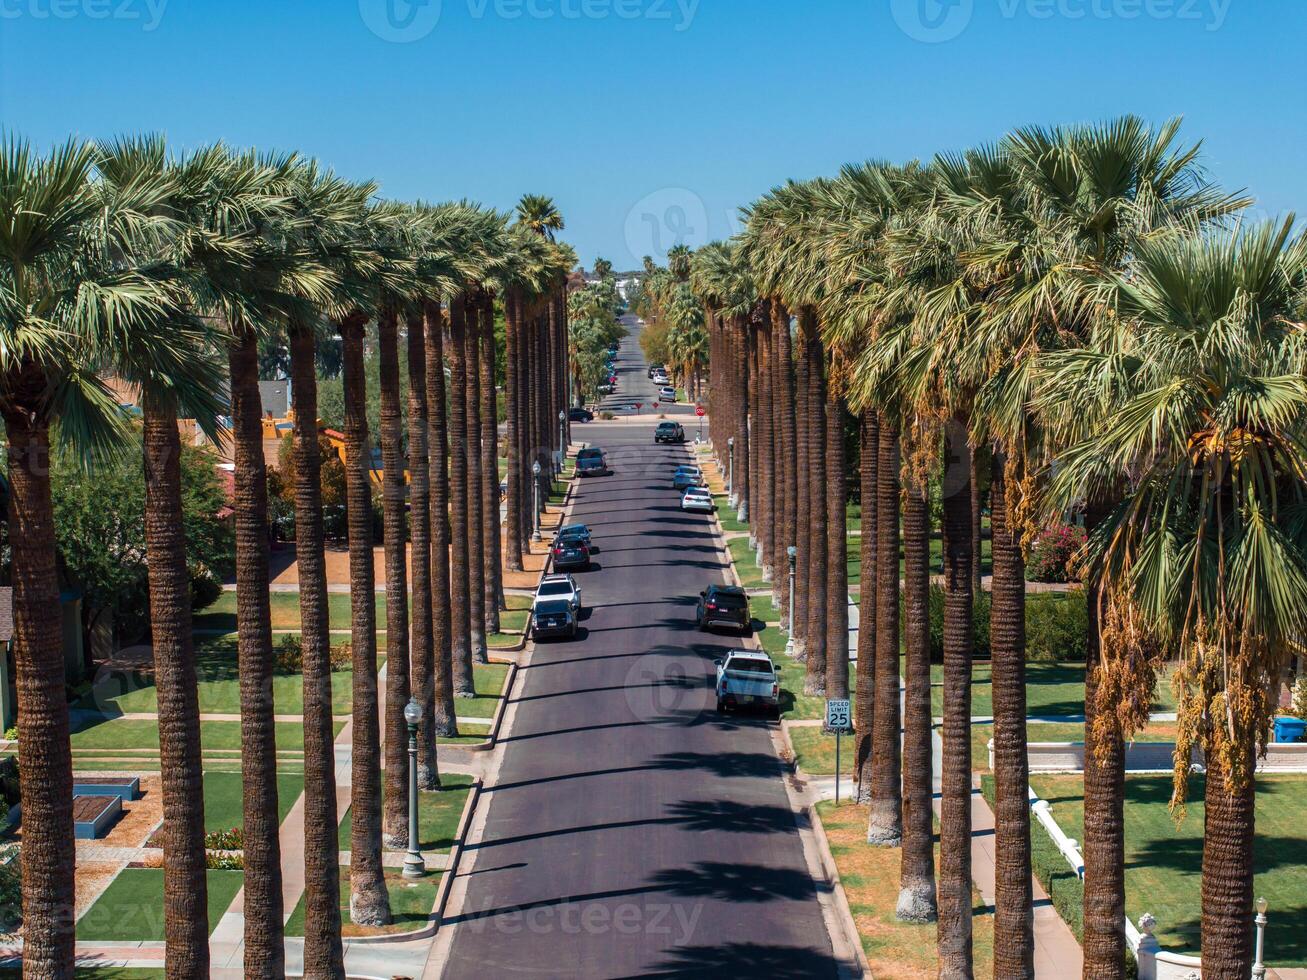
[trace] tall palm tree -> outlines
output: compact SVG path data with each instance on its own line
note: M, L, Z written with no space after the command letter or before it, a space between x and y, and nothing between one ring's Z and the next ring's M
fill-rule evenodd
M876 615L878 592L878 509L877 505L879 424L875 409L863 408L859 426L860 560L859 623L855 685L853 767L857 785L856 798L861 804L870 802L873 776L872 751L874 720L874 671L877 630Z
M431 733L431 716L434 712L435 643L433 575L433 526L431 506L431 429L427 382L427 348L424 314L419 300L410 305L407 315L407 346L410 490L409 494L411 553L412 604L411 695L424 707L422 729ZM434 784L431 762L434 758L435 743L434 737L419 757L419 787L430 790Z
M1201 745L1206 766L1201 938L1204 976L1247 976L1253 957L1252 928L1255 756L1265 741L1290 648L1307 623L1307 541L1299 515L1307 497L1307 460L1300 438L1307 409L1300 305L1307 282L1307 239L1291 239L1293 219L1225 234L1202 234L1197 224L1181 236L1157 236L1136 244L1129 272L1113 278L1122 324L1114 340L1049 358L1054 381L1045 400L1081 437L1058 458L1066 463L1052 479L1050 507L1115 492L1122 502L1107 515L1091 540L1089 573L1105 599L1096 721L1129 733L1147 721L1155 649L1177 648L1182 658L1174 807L1183 808L1192 745ZM1075 421L1073 410L1094 410L1093 417Z
M470 698L475 696L470 639L469 506L467 340L466 295L460 291L452 296L449 305L449 419L451 555L450 592L451 643L455 697Z
M486 627L486 554L482 529L485 524L492 522L492 513L497 516L497 505L493 512L484 509L481 405L483 398L481 390L481 322L482 290L478 287L467 294L465 309L467 462L468 566L469 587L468 600L470 653L474 663L488 663Z
M384 792L383 835L389 847L400 847L408 845L407 725L403 713L410 696L410 677L407 556L408 535L405 518L407 495L398 355L399 303L392 299L384 304L378 318L380 429L383 475L383 528L386 586L386 688L384 702L385 788Z
M813 593L819 600L824 593L826 608L826 672L825 687L828 697L845 699L849 697L848 642L848 592L846 507L848 498L845 447L845 408L840 392L841 382L833 365L828 385L826 405L825 486L827 522L826 556L827 576L823 592Z
M484 590L484 629L487 636L501 632L500 612L505 606L502 579L502 557L499 515L498 434L496 382L496 352L494 303L493 294L488 291L482 295L479 310L480 369L481 473L482 541L485 585Z
M353 924L381 926L391 922L391 908L382 865L382 798L376 640L376 607L371 494L371 453L368 433L364 347L368 313L356 309L338 323L342 342L345 415L346 482L351 594L353 690L353 748L351 783L351 808L350 917Z
M896 909L898 919L914 922L933 922L937 917L934 868L933 797L929 628L929 543L930 523L927 485L909 466L904 481L902 517L905 563L903 594L905 665L905 717L903 751L903 829L901 859L901 887ZM944 950L941 943L941 974L944 966Z
M451 736L458 734L454 696L451 628L449 484L448 473L448 401L446 395L444 356L444 313L439 302L429 299L425 304L427 401L430 415L431 444L429 448L430 510L432 525L432 571L434 672L430 681L430 695L423 700L430 711L430 724L423 724L420 734L420 763L425 785L429 788L438 784L436 757L436 735Z

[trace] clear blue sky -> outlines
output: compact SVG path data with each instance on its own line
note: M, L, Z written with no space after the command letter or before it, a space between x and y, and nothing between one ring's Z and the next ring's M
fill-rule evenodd
M1248 188L1269 214L1299 209L1307 158L1307 70L1302 59L1307 7L1301 0L438 0L415 6L396 0L0 0L0 125L43 147L65 136L160 130L180 149L221 137L234 144L302 150L351 177L379 179L385 195L402 199L466 197L509 208L524 190L552 194L564 212L570 239L588 266L601 253L622 269L684 237L693 245L734 231L738 207L780 181L833 172L842 162L872 157L902 160L991 139L1020 124L1094 120L1129 111L1153 120L1183 114L1188 136L1206 140L1208 165L1223 184Z

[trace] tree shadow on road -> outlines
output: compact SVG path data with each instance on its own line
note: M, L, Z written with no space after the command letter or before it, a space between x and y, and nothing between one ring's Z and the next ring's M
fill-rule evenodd
M838 976L840 965L830 954L814 949L756 943L727 943L715 946L697 946L675 947L668 950L665 959L655 965L648 976L667 978L716 978L731 976L764 977L774 980L801 980Z

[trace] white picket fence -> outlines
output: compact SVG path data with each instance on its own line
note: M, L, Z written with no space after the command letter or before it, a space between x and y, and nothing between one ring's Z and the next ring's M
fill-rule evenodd
M1137 926L1126 917L1124 924L1126 939L1137 960L1139 980L1201 980L1200 958L1162 950L1153 933L1157 920L1149 913L1145 913ZM1084 876L1084 860L1078 842L1065 834L1052 815L1049 802L1040 798L1033 789L1028 788L1031 811L1069 865L1082 880Z

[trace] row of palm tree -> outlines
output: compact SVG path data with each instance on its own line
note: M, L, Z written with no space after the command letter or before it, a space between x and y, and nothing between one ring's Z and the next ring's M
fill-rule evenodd
M1204 977L1248 977L1251 960L1254 768L1291 650L1307 624L1307 383L1304 377L1307 241L1287 222L1244 222L1248 198L1216 188L1174 121L1155 128L1129 116L1099 125L1017 130L994 144L924 163L846 165L837 176L781 185L747 208L743 233L694 255L690 282L711 331L714 452L734 470L740 517L748 519L782 616L787 611L787 548L796 548L793 635L806 662L805 690L835 696L846 692L844 601L844 431L859 432L862 582L855 680L858 797L869 804L868 842L902 848L901 919L938 920L939 976L972 976L970 715L974 596L977 586L976 458L988 459L992 546L991 623L996 801L995 976L1034 976L1026 732L1024 548L1046 521L1079 515L1091 534L1077 565L1092 611L1086 660L1084 976L1124 977L1124 745L1146 722L1158 672L1172 662L1180 701L1174 808L1184 808L1191 746L1201 747L1206 770L1201 939ZM930 484L942 499L944 708L939 868L932 857L929 617Z
M375 184L345 181L311 160L213 147L173 156L158 136L98 143L71 140L43 157L12 137L0 149L0 406L8 441L9 515L20 724L24 969L29 976L72 977L74 860L69 712L65 699L48 461L53 439L79 450L89 468L130 440L143 439L147 496L146 533L162 765L166 965L169 977L208 973L202 760L187 558L180 526L179 417L193 417L205 433L233 445L245 874L244 969L250 975L281 975L284 965L269 588L268 506L258 382L261 344L287 340L294 398L295 497L302 633L305 752L305 974L343 977L331 683L317 413L316 346L339 336L343 361L353 650L353 745L350 915L360 925L385 925L392 916L382 868L382 841L403 846L407 838L403 707L412 693L426 707L420 741L422 786L439 785L435 735L456 732L455 697L474 695L471 663L484 657L501 608L495 301L502 299L507 315L509 465L520 469L510 516L522 507L520 466L562 438L551 420L562 405L568 341L563 289L575 256L540 233L563 223L547 198L525 197L516 219L467 202L409 205L377 200ZM365 349L374 342L379 356L388 662L383 719L377 661ZM144 419L139 428L122 412L101 378L113 374L137 385ZM404 401L399 366L401 332L406 343L408 394ZM380 735L386 730L384 811ZM412 582L407 581L405 550L412 545Z
M640 337L647 357L663 363L682 383L689 398L697 400L700 395L700 385L710 357L710 341L704 305L691 284L691 252L686 245L675 245L668 253L667 268L653 267L652 259L646 258L646 274L630 305L647 323Z

